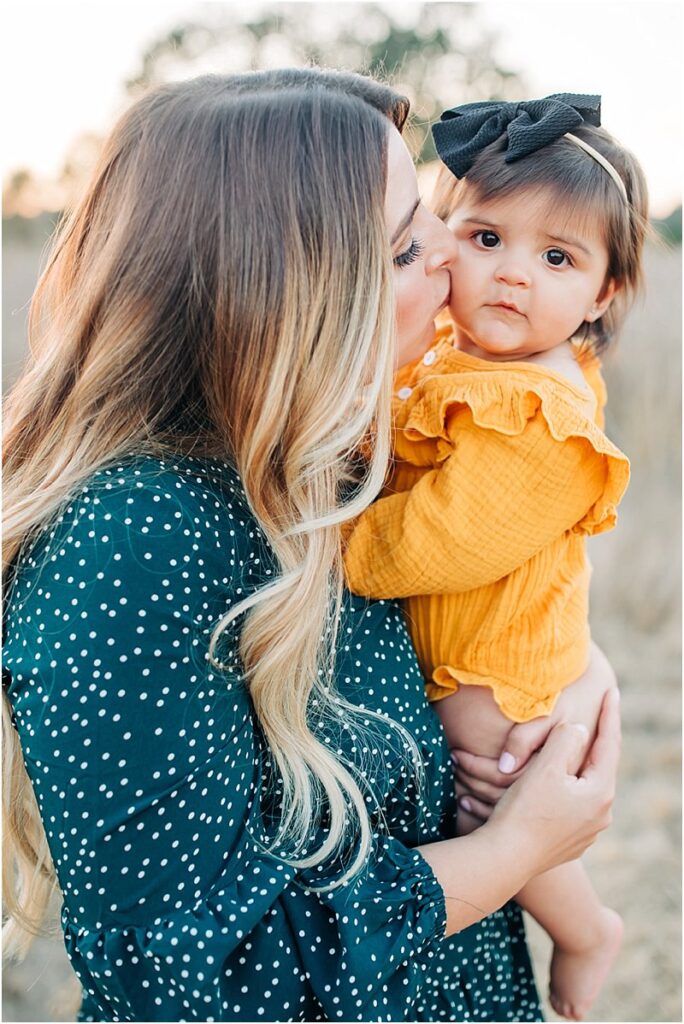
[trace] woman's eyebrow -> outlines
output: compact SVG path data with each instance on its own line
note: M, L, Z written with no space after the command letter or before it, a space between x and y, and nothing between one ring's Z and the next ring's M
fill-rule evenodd
M394 245L401 235L409 226L414 216L415 212L421 201L419 196L411 209L398 226L391 240L391 245Z

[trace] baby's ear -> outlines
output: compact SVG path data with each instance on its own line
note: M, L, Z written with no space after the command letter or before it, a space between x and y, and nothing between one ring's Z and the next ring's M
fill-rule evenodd
M599 295L585 317L585 321L592 323L599 319L607 310L622 286L620 282L613 278L609 278L603 287Z

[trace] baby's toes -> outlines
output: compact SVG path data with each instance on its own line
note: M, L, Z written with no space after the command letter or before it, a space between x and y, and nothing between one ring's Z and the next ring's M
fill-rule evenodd
M573 1009L570 1003L556 994L553 990L549 990L549 1001L556 1014L570 1020L579 1020L580 1018L575 1016Z

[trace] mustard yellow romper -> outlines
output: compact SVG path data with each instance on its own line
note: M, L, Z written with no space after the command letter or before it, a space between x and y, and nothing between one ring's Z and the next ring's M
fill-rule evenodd
M550 712L561 689L585 671L589 653L588 603L590 572L584 539L614 527L617 507L629 480L629 460L602 432L605 389L596 357L579 359L591 393L587 393L551 370L522 362L490 362L473 357L453 348L451 325L439 329L434 344L422 358L398 371L394 393L395 456L391 478L378 500L356 521L346 540L345 569L350 590L371 598L405 598L405 612L431 700L442 699L463 684L491 686L497 704L509 719L519 723Z

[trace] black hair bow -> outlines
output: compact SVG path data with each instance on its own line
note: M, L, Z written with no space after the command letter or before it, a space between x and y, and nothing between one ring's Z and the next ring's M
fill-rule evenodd
M439 122L433 124L432 131L438 155L457 178L463 177L470 168L479 152L506 132L508 140L505 162L509 163L536 151L583 124L600 125L601 96L576 94L554 94L542 99L520 102L503 102L489 101L469 103L444 111Z

